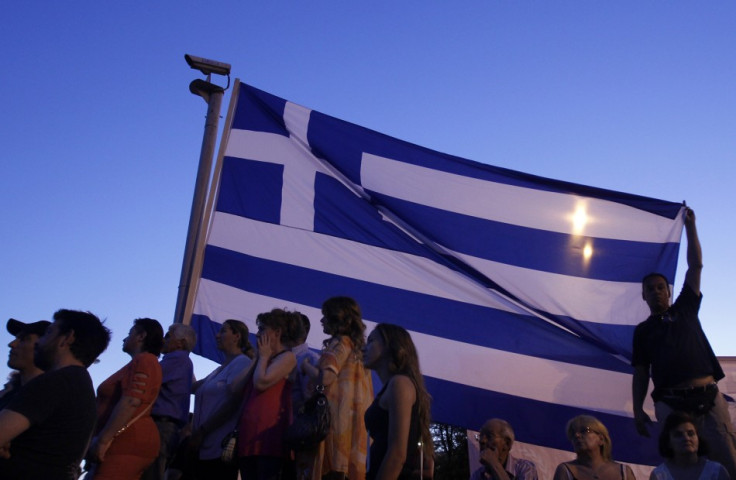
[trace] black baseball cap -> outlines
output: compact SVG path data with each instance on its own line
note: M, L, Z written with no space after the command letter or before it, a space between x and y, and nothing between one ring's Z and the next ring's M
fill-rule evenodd
M25 323L15 319L10 318L7 323L7 330L11 335L16 336L23 334L35 334L39 336L42 336L51 322L44 320L38 321L31 323Z

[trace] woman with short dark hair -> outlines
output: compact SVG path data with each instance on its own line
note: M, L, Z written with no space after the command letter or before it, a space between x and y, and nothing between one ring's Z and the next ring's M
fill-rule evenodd
M681 412L672 412L666 419L659 438L659 451L666 461L653 470L650 476L650 480L729 480L730 476L724 467L719 463L709 460L704 456L709 452L704 440L700 438L695 423L695 419L689 414Z
M148 466L157 458L160 446L158 430L150 415L150 409L158 395L161 384L162 374L158 359L163 343L163 330L158 321L147 318L136 319L128 335L123 341L123 351L132 356L130 362L103 382L97 389L97 405L98 427L88 450L87 458L97 463L93 480L137 480Z

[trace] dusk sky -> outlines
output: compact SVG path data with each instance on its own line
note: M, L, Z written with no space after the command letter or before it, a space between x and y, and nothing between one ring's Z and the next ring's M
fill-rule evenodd
M723 1L559 1L251 2L242 1L76 2L9 2L0 18L3 174L0 178L1 219L4 231L0 261L4 279L0 293L3 316L28 321L50 318L58 308L88 309L106 320L114 335L111 345L91 371L96 385L128 361L120 347L134 318L146 316L172 323L206 109L205 101L189 93L188 83L203 76L186 65L185 52L231 64L234 78L304 106L445 153L537 175L688 204L695 210L704 252L702 323L718 356L736 355L736 328L729 302L733 295L736 255L733 247L736 167L736 3ZM207 374L215 364L197 358L196 375ZM674 289L679 293L685 268L682 254ZM12 339L3 326L0 341L4 346ZM231 90L227 91L222 111L224 121ZM9 374L3 360L0 379Z

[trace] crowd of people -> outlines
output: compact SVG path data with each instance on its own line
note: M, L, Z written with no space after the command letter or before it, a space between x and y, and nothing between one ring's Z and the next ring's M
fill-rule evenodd
M0 478L72 479L84 474L91 479L237 479L284 479L418 478L423 473L431 478L433 451L429 430L430 402L419 367L417 351L408 332L398 325L379 324L366 340L366 329L358 303L350 297L332 297L323 303L321 325L327 337L319 354L305 344L311 321L299 312L276 309L257 315L256 348L249 343L249 330L241 320L225 320L215 339L224 359L219 367L202 380L194 381L190 353L196 344L196 334L189 325L173 324L165 335L160 322L149 318L136 318L121 346L131 361L100 384L95 395L87 369L107 347L111 332L92 313L68 310L57 311L52 322L25 323L11 319L6 326L15 339L10 345L9 366L17 371L0 393ZM331 419L325 440L299 449L290 448L285 439L288 428L313 394L319 391L326 395ZM234 462L223 459L223 439L235 431L238 440ZM374 400L370 368L376 371L384 387ZM193 413L189 415L191 393L195 397Z
M311 321L301 313L277 308L257 315L256 347L249 342L250 331L241 320L225 320L215 338L222 355L222 363L205 378L195 381L190 356L197 340L194 330L185 324L172 324L165 335L160 322L149 318L135 319L122 346L132 359L100 385L95 393L87 369L108 346L111 332L92 313L59 309L50 321L26 323L10 318L6 328L13 337L7 364L15 371L0 394L0 479L77 479L84 459L86 478L96 480L177 479L270 480L401 480L434 478L434 449L430 427L430 399L420 369L417 350L408 331L397 325L380 323L367 335L359 304L351 297L333 297L323 302L321 324L326 337L319 354L306 343ZM652 315L635 329L632 365L634 420L640 434L649 435L643 403L651 375L656 414L662 426L658 446L664 462L653 470L649 480L725 480L736 477L736 436L716 382L724 376L698 320L702 255L692 210L685 209L685 224L688 242L688 269L681 295L670 305L669 282L659 273L648 275L642 280L642 296ZM611 437L606 427L594 416L580 415L568 421L565 432L575 453L575 459L557 466L552 480L636 480L630 466L613 461ZM510 453L516 436L510 423L494 417L483 424L478 433L481 467L472 473L471 480L539 480L535 463ZM325 395L330 423L318 442L296 446L287 440L294 421L321 395ZM377 374L382 386L374 397L371 370ZM238 442L230 456L231 437ZM190 394L196 399L190 414Z

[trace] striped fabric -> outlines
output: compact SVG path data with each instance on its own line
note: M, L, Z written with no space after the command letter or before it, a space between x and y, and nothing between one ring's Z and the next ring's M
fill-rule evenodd
M639 284L643 275L656 270L674 279L682 225L680 204L532 176L428 150L299 106L239 82L234 90L232 120L223 137L214 208L207 230L203 262L191 322L199 335L198 353L217 360L213 334L227 318L242 319L253 330L255 315L278 306L299 310L312 319L311 346L320 346L324 336L319 330L320 306L329 296L348 295L359 301L369 330L378 322L396 323L408 329L417 345L424 374L433 395L433 420L476 429L489 416L510 420L520 441L569 450L563 427L568 419L581 412L597 415L613 432L616 459L645 465L657 462L654 442L644 442L636 436L631 418L631 340L634 326L648 315Z

